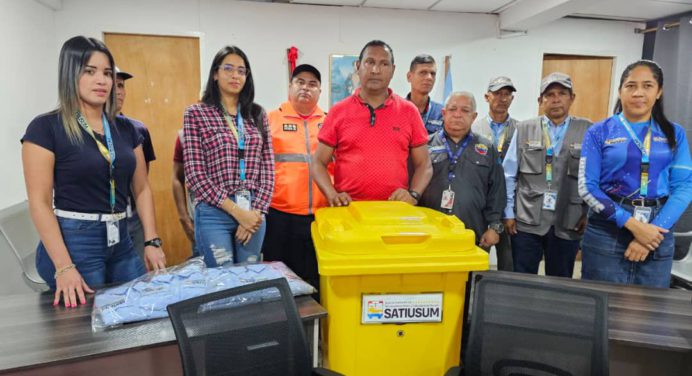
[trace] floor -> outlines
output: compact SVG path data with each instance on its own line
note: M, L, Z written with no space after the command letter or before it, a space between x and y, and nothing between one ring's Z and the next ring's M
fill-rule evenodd
M581 256L579 253L577 256L577 261L575 261L575 265L573 275L573 279L581 279ZM497 270L497 259L494 246L490 252L490 270ZM539 275L545 275L544 266L544 261L541 261L539 268Z

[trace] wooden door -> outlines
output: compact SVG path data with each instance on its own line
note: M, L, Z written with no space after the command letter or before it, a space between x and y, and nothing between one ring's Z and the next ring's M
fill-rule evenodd
M156 36L151 35L104 33L104 40L115 59L117 66L124 71L131 73L134 77L126 81L126 97L122 112L127 116L142 121L149 130L157 159L150 164L149 180L155 201L157 230L164 243L168 265L174 265L183 261L191 255L191 246L180 225L171 190L172 168L172 159L177 131L182 128L184 108L199 100L200 84L200 64L199 38L193 37Z
M542 78L550 73L558 71L570 75L573 81L576 98L570 110L570 115L584 117L595 122L607 118L611 113L609 106L611 93L613 61L613 57L583 56L544 54Z

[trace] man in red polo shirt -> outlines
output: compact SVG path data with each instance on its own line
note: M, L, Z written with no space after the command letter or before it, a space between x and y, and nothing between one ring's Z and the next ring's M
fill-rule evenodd
M367 43L362 50L356 65L361 86L355 93L335 105L330 111L318 136L319 143L313 158L313 174L316 182L331 206L346 206L353 200L392 200L403 201L415 205L431 179L432 168L427 149L427 134L417 108L410 102L393 93L389 86L395 69L393 53L390 45L378 40L374 40ZM334 156L334 185L327 171L327 166ZM407 164L409 155L413 165L413 174L409 183Z

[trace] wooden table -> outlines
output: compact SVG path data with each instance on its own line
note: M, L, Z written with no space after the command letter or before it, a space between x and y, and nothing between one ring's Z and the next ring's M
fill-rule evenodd
M41 375L122 375L126 376L153 375L183 375L177 343L169 318L130 324L103 332L93 333L91 328L92 296L86 305L69 309L52 306L53 295L49 293L4 296L0 308L0 374L36 376ZM296 305L309 333L308 340L312 343L313 359L317 360L317 339L320 318L326 317L326 311L315 300L308 296L296 297Z
M473 272L472 280L479 276L494 276L513 280L539 282L557 286L575 287L608 293L609 352L611 375L692 375L692 292L687 290L654 288L631 285L626 285L517 273L495 271Z

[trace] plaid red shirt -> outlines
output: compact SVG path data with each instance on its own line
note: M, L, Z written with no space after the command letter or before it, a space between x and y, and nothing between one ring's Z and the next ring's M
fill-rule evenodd
M201 201L219 207L226 198L231 198L235 192L244 188L252 192L253 197L252 208L266 213L270 204L274 186L274 158L266 113L262 111L263 128L267 130L267 137L262 136L253 119L244 119L246 180L242 184L240 176L237 141L227 124L221 110L214 106L199 103L189 106L184 113L184 167L187 184L194 194L196 203Z

